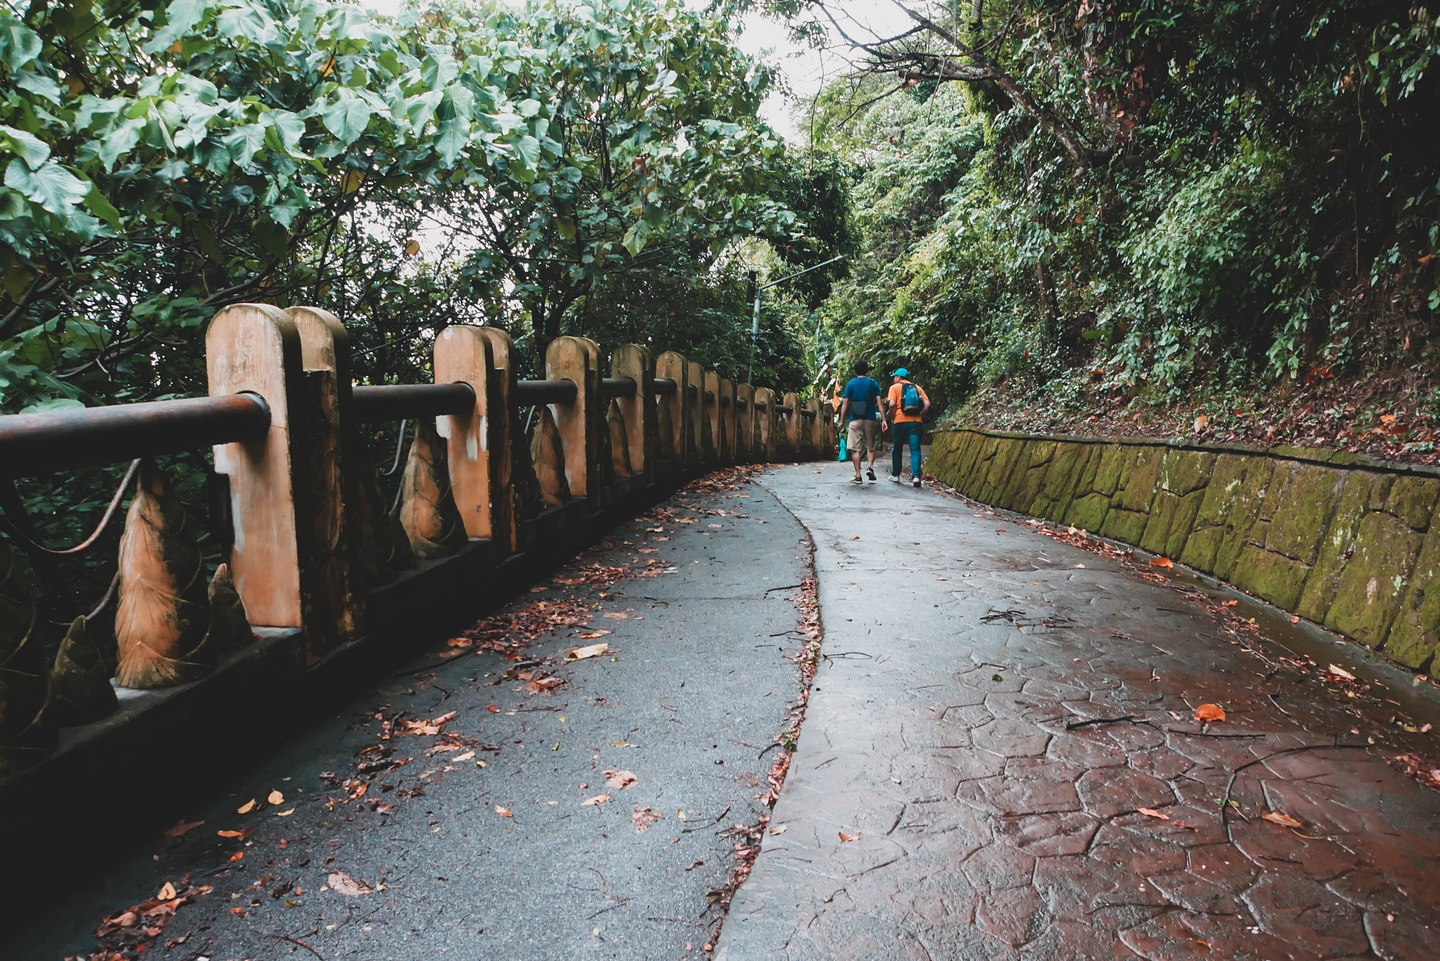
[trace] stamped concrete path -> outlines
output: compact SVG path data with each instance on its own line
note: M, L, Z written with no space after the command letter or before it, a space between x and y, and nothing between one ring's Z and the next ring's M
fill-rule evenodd
M712 955L724 961L963 961L1440 959L1440 796L1401 774L1388 759L1429 749L1425 700L1337 650L1314 647L1315 665L1258 636L1247 620L1266 611L1137 564L1083 550L944 493L887 485L847 486L847 466L803 464L701 482L629 524L494 618L396 673L340 710L295 723L295 737L202 802L187 805L171 835L142 837L131 855L46 894L50 908L26 919L0 905L0 959L429 961L625 961L705 958L739 853L768 812L762 852L733 904ZM813 537L825 641L798 747L773 813L761 801L800 687L794 657L806 647L793 597L809 561L805 526ZM1197 723L1200 704L1222 705L1224 722ZM601 642L605 655L574 660L570 651ZM1297 630L1271 612L1273 630Z
M1416 745L1389 735L1407 722L1377 678L1368 691L1328 669L1342 654L1320 650L1318 668L1245 630L1248 600L1232 608L1195 600L1151 572L1068 545L951 496L886 484L850 488L845 465L798 465L762 479L814 536L825 641L805 726L757 865L733 905L715 956L720 961L839 959L1241 959L1440 959L1440 796L1395 770L1385 759ZM1198 724L1195 709L1213 703L1229 712L1224 723ZM1266 812L1295 819L1298 828L1264 819Z

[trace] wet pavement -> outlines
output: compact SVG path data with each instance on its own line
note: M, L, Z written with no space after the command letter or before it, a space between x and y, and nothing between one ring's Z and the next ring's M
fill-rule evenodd
M299 725L292 740L190 813L174 837L146 838L127 859L54 892L46 913L0 924L0 959L100 958L92 931L110 917L112 957L223 961L452 958L485 961L702 958L721 921L726 886L759 830L764 847L724 921L713 956L724 961L960 959L1432 959L1440 957L1440 795L1396 770L1395 754L1434 754L1423 711L1440 712L1430 689L1386 689L1406 676L1347 659L1320 635L1293 636L1318 664L1260 636L1250 617L1277 634L1291 626L1269 609L1117 555L1080 549L1025 522L925 488L846 484L848 465L802 464L760 472L757 483L703 482L615 533L503 614L394 675L322 722ZM777 806L768 809L769 779L802 689L794 659L805 648L795 590L809 571L811 535L825 637L804 724ZM572 661L567 652L603 642L605 653ZM1224 708L1224 721L1196 721L1203 704ZM168 883L178 898L151 901Z
M799 746L753 873L734 901L715 957L720 961L956 959L1432 959L1440 957L1440 795L1398 772L1386 759L1429 741L1416 720L1396 716L1383 688L1362 686L1244 630L1249 601L1228 608L1183 594L1162 575L1037 534L1027 525L949 496L886 484L849 487L847 467L805 465L773 471L763 482L811 530L826 640ZM1194 718L1203 703L1223 708L1225 721L1205 724Z

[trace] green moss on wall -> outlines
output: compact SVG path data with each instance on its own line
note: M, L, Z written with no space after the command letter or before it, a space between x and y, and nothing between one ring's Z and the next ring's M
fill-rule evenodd
M1264 542L1266 550L1295 559L1308 567L1315 564L1321 543L1339 498L1343 484L1343 475L1333 469L1312 465L1278 464L1271 486L1273 495L1267 499L1265 513L1271 520Z
M1417 531L1424 532L1429 528L1440 494L1440 481L1431 478L1401 477L1396 480L1387 497L1385 507L1386 512L1394 515L1408 526Z
M1340 578L1353 551L1360 521L1373 497L1373 489L1379 479L1373 474L1358 472L1343 472L1340 494L1331 521L1320 540L1317 557L1296 611L1309 620L1322 624L1338 590Z
M1253 545L1247 545L1243 550L1233 572L1231 580L1238 587L1286 610L1293 610L1302 592L1309 569L1306 565L1285 556L1263 550Z
M1375 648L1381 645L1407 591L1410 578L1423 538L1393 516L1375 511L1365 515L1360 522L1353 553L1341 575L1336 596L1326 615L1325 625Z

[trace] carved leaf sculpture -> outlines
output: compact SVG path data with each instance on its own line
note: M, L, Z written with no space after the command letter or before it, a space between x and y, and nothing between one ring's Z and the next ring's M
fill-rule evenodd
M222 562L217 568L210 582L207 594L210 608L210 627L202 648L217 655L236 650L253 642L254 638L242 601L235 587L228 565Z
M39 620L32 578L17 557L0 544L0 777L21 770L40 760L53 747L53 733L43 718L49 692L48 676L44 669L43 653L37 635Z
M523 431L517 429L511 432L512 464L512 485L515 508L520 519L532 519L543 511L544 505L531 454L532 439L527 439Z
M366 584L373 587L389 583L394 580L397 572L413 567L415 560L409 539L399 521L387 508L379 480L378 472L369 457L362 454L357 487L358 498L357 509L359 532L361 539L360 557L363 576Z
M213 654L197 651L209 628L209 615L202 561L188 514L157 469L148 462L141 468L120 546L120 587L115 629L119 658L115 679L121 686L144 689L171 686L196 680L213 669Z
M551 506L561 506L569 500L571 495L565 468L565 459L562 441L556 424L548 407L541 407L531 442L530 451L536 479L539 485L541 497L545 504Z
M59 648L51 673L51 699L47 716L49 721L58 727L91 723L102 719L115 711L119 705L111 683L108 664L100 646L88 627L86 617L80 616L72 623Z
M612 399L607 414L607 419L613 477L618 479L629 477L633 474L629 451L629 439L623 413L618 403Z
M463 522L452 497L445 444L440 438L431 419L418 420L402 482L401 522L417 560L425 560L451 556L467 543Z

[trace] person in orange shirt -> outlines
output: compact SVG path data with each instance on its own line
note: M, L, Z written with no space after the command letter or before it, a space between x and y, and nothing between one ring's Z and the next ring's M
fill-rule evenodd
M921 451L920 442L922 421L930 406L930 402L924 390L909 380L908 368L899 368L894 372L892 385L889 389L885 403L893 425L892 444L892 471L889 479L894 483L900 483L902 447L909 441L912 483L915 488L921 488Z

